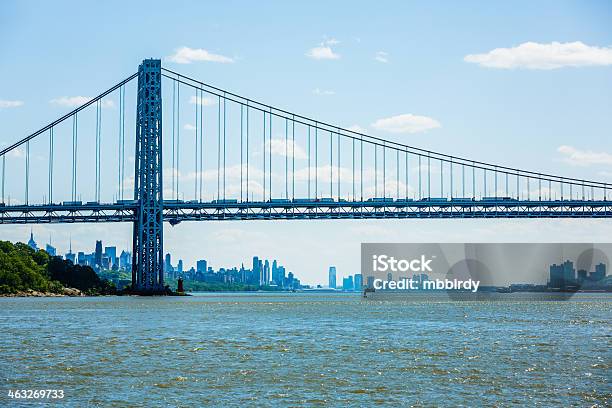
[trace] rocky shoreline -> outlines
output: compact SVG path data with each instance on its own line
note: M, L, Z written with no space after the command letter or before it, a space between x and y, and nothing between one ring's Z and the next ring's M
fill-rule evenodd
M34 290L20 291L16 293L8 294L0 294L0 297L81 297L86 296L83 292L78 289L74 288L63 288L61 293L45 292L36 291Z

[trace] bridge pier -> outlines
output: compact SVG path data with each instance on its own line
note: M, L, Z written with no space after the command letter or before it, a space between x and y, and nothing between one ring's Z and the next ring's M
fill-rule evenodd
M139 66L138 77L135 170L134 198L137 203L133 228L133 236L132 289L134 293L145 295L161 295L167 292L164 286L163 265L163 196L162 173L162 116L161 75L161 60L147 59Z

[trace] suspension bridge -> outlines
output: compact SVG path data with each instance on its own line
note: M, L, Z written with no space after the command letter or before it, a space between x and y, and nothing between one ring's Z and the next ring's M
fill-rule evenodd
M611 218L612 206L608 198L610 183L552 175L457 157L363 134L255 101L164 68L158 59L143 60L138 71L65 115L0 151L1 175L0 224L103 222L133 222L132 287L136 292L154 294L163 292L163 221L173 224L191 220L381 219L386 218ZM135 140L126 145L126 134L135 134ZM127 95L134 95L135 104L126 103ZM32 160L38 173L30 174ZM169 100L171 107L162 109ZM126 189L134 189L127 197Z

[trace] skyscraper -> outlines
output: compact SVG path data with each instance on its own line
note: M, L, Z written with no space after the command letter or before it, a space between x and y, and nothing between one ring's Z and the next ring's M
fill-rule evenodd
M102 266L102 241L96 240L95 253L94 263L95 263L94 267L98 268Z
M46 248L45 251L51 256L56 256L56 248L49 244L46 244Z
M335 289L336 287L336 267L334 266L330 266L329 268L329 272L328 281L329 287Z
M33 249L36 251L38 250L38 248L36 242L34 241L32 229L31 232L30 238L27 244Z
M361 291L363 286L362 275L360 274L355 274L354 277L354 289L357 291Z
M350 291L354 290L353 276L348 276L343 279L343 290L346 291Z
M198 272L205 273L207 269L207 261L205 260L198 260L196 263L196 271Z
M109 266L111 267L115 266L118 262L117 257L117 251L115 246L108 246L110 247L105 247L104 251L104 255L106 255L109 259Z

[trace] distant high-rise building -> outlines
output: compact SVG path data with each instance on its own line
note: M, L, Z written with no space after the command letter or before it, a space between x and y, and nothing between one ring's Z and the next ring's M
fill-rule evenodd
M104 251L104 255L106 255L109 259L109 266L112 267L116 264L118 263L117 258L117 251L115 246L108 246L110 247L105 247Z
M336 267L334 266L330 266L329 268L328 277L328 281L329 287L335 289L336 287Z
M353 276L348 276L343 279L343 290L347 291L351 291L355 289L354 288Z
M265 260L265 262L263 268L263 285L268 285L270 282L270 264L268 260Z
M595 271L591 273L591 279L595 281L603 280L606 276L606 264L602 263L600 263L595 266Z
M56 248L49 244L46 244L46 246L45 251L51 256L56 256Z
M86 257L84 252L80 251L77 254L77 263L80 265L86 265Z
M31 232L30 238L27 244L33 249L36 251L38 250L38 248L36 242L34 241L32 229Z
M102 265L102 241L98 240L96 240L95 251L94 266L97 267L101 267Z
M120 255L119 258L119 267L124 270L128 270L131 269L131 253L123 250Z
M198 272L205 273L207 269L207 261L205 260L198 260L196 263L196 271Z
M171 261L171 254L169 253L168 252L165 256L164 267L164 269L166 272L170 272L172 268Z
M182 273L183 271L183 260L181 259L179 259L177 266L177 271L178 273Z
M566 260L564 263L559 265L555 264L550 265L549 272L550 272L549 283L549 287L554 288L564 288L568 286L576 284L576 278L575 271L572 261Z
M355 274L354 277L354 290L359 291L361 291L363 286L362 275L360 274Z
M69 252L65 255L65 259L71 261L74 265L75 261L75 255L72 253L71 238L70 236L69 245Z

